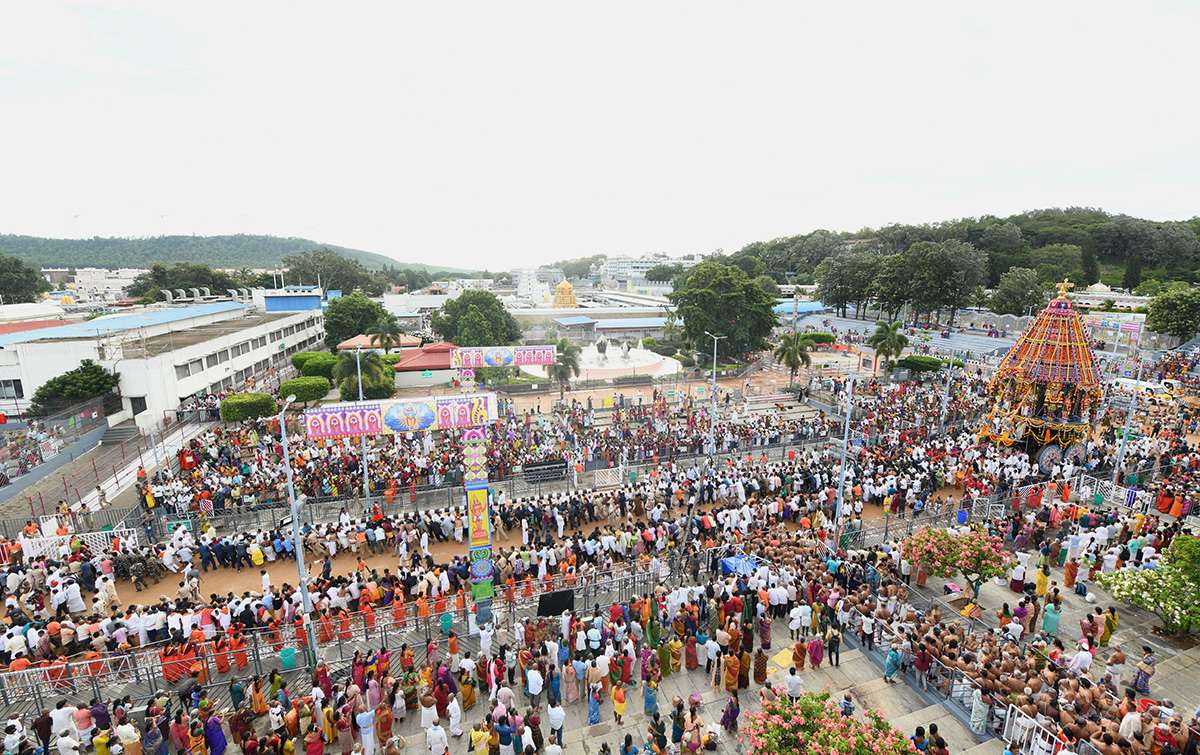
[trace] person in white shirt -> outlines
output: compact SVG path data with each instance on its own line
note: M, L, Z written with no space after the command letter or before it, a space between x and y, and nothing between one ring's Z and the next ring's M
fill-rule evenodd
M448 750L448 738L446 732L439 724L439 720L436 716L432 722L431 726L426 730L426 745L431 755L444 755Z
M804 687L802 679L796 673L794 665L790 670L786 682L787 695L794 700L799 698L804 692Z
M535 707L539 706L540 695L543 688L543 679L541 674L536 667L531 667L526 670L526 683L530 700L530 706Z
M560 701L554 699L547 710L547 717L550 730L550 741L555 742L557 737L562 737L562 731L565 721L565 711L562 706ZM549 753L549 747L546 752ZM559 749L561 753L561 746Z

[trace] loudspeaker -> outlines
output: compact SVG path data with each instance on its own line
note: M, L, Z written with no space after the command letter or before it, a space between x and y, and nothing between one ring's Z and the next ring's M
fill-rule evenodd
M565 611L574 609L574 590L567 589L540 595L537 612L537 616L559 616Z

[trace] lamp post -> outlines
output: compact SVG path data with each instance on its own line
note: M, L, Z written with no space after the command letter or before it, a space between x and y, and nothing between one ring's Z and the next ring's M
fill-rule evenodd
M849 376L846 413L844 429L843 446L840 463L839 479L836 494L836 501L834 535L834 547L835 553L840 546L841 517L844 504L844 492L849 442L850 426L852 415L852 404L854 381L856 373L852 371Z
M289 456L289 442L284 422L286 410L297 397L293 394L287 397L278 417L281 435L286 482L292 522L292 538L298 573L300 591L304 613L303 620L306 636L306 644L313 656L314 666L316 657L315 639L312 624L312 603L308 589L303 547L300 537L300 527L298 506L294 490L293 477Z
M1136 410L1144 361L1139 358L1139 364L1136 382L1128 411L1116 462L1113 473L1112 484L1117 485L1125 454L1126 446L1131 427L1132 419Z
M713 339L713 362L711 392L710 427L710 465L715 466L715 455L716 451L715 440L715 417L717 404L716 397L716 383L717 353L718 341L727 338L727 336L717 336L705 330L705 334Z
M367 436L364 432L361 437L361 448L364 489L367 509L369 512L371 505L369 472L366 446L367 442ZM356 349L356 363L359 401L363 401L363 388L361 370L361 344Z
M942 405L938 428L938 436L942 435L948 407L948 396L954 367L953 363L954 359L957 332L951 333L951 352L947 372L946 382L942 399Z

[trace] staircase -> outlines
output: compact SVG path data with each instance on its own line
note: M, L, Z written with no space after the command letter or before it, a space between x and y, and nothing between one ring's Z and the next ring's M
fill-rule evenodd
M103 435L101 439L101 445L119 445L133 438L140 436L141 431L131 419L118 425L109 427Z

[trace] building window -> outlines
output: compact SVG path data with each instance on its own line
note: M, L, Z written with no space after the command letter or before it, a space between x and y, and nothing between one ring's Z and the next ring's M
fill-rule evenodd
M203 371L204 367L203 360L198 359L189 363L189 375L199 375Z
M218 362L218 354L211 354L206 357L206 364L208 368L213 368L217 366Z
M217 354L218 363L223 363L228 361L230 357L229 350L223 350Z
M13 380L0 380L0 398L8 399L23 398L23 389L21 379L15 379Z
M187 364L182 365L175 365L175 371L177 379L185 378L189 376L190 372Z

